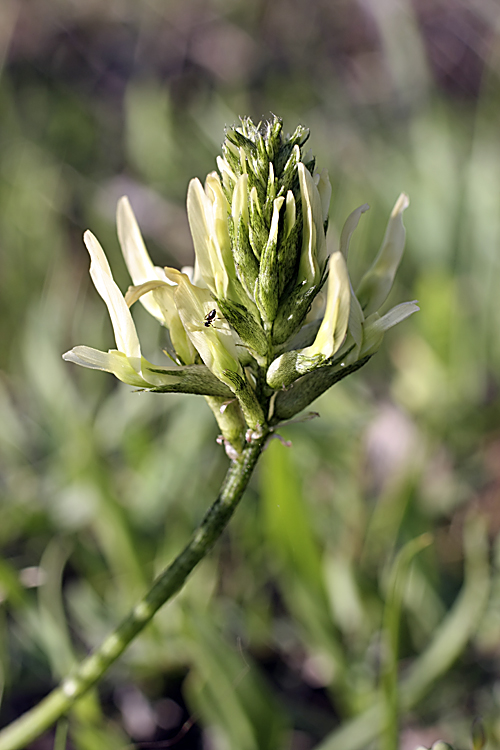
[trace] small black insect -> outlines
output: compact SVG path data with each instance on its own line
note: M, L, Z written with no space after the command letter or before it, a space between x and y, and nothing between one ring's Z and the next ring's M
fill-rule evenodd
M210 327L212 323L216 317L216 313L217 314L215 309L212 309L205 317L205 321L204 323L205 327Z

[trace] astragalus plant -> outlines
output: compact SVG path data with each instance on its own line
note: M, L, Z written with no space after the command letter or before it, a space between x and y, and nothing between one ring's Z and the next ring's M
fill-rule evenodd
M188 185L187 212L195 250L194 267L180 270L153 266L127 197L120 200L117 215L118 237L133 284L123 296L114 279L103 249L91 231L83 236L91 259L90 274L97 290L107 305L115 335L116 348L105 353L86 346L77 346L63 356L67 361L108 372L136 388L164 394L178 392L204 395L216 417L230 464L221 492L183 552L158 578L149 592L114 632L37 707L0 733L0 750L20 748L54 722L103 674L165 601L175 593L221 533L241 497L265 443L282 421L291 419L336 382L363 366L381 345L385 331L418 310L414 302L403 303L381 315L379 311L390 292L403 251L405 236L402 215L409 202L403 193L394 206L380 250L355 289L347 272L350 239L367 205L354 209L341 231L339 244L329 256L326 237L331 188L326 170L316 171L315 159L304 147L310 133L300 125L292 135L284 135L280 118L257 124L244 117L240 126L227 131L217 171L207 175L204 187L197 178ZM151 364L143 356L130 309L137 301L166 328L165 352L171 360L168 364Z

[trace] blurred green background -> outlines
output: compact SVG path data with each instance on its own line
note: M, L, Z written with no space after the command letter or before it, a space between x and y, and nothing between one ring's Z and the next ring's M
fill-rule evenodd
M106 309L90 283L82 232L90 226L103 244L122 290L130 284L115 236L114 213L118 197L128 194L156 264L181 266L193 260L184 204L188 180L213 170L225 129L245 113L257 120L272 112L282 117L288 132L300 122L311 129L310 146L333 180L330 245L350 211L365 201L371 205L352 241L350 258L354 278L377 251L391 207L402 189L409 194L407 248L391 303L418 298L422 311L389 334L380 353L365 368L327 393L315 405L322 418L282 428L291 450L273 441L229 530L174 602L166 607L91 695L54 731L29 746L34 750L115 750L157 748L217 750L409 750L441 738L468 749L472 720L482 715L490 748L500 747L500 11L496 0L187 0L2 0L0 7L0 482L0 681L4 724L38 701L77 660L107 633L184 543L216 494L227 465L212 416L202 398L138 394L107 375L64 364L60 354L79 343L106 350L115 345ZM134 312L146 358L162 364L162 330L138 307Z

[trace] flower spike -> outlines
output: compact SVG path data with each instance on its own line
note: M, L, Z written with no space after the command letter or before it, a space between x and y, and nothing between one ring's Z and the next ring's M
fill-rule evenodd
M155 391L203 393L218 421L228 455L233 458L242 452L247 427L252 434L295 414L337 381L360 368L379 349L385 332L419 309L415 302L403 303L386 312L379 312L390 291L404 250L405 232L402 216L410 201L403 193L394 206L380 250L355 291L350 280L347 262L351 238L368 204L363 205L351 212L340 235L339 248L328 257L326 235L331 189L327 171L315 172L315 159L303 148L309 134L302 126L286 136L280 119L272 115L269 121L256 124L247 117L227 133L217 165L220 172L209 173L203 186L197 178L188 183L187 210L195 253L194 268L180 270L155 266L148 253L128 198L120 199L117 211L117 227L121 248L133 283L124 297L114 281L104 251L90 231L84 237L91 259L91 275L97 290L108 307L118 348L107 353L80 346L63 355L68 360L87 367L106 370L130 385ZM142 357L138 335L129 309L137 300L169 331L165 347L177 366L155 366Z

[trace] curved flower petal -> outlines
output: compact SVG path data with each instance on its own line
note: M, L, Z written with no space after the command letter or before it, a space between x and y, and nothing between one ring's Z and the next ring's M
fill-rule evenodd
M314 343L309 347L301 351L301 358L314 357L321 354L324 359L329 359L340 347L345 337L349 320L350 302L350 283L346 264L343 255L339 252L335 252L330 256L329 267L327 298L325 313Z
M325 167L321 172L315 175L316 184L321 201L322 208L323 222L326 222L328 218L331 198L332 193L332 189L327 169Z
M96 369L108 372L113 374L121 381L136 387L148 387L148 383L144 378L140 376L132 366L124 353L114 350L107 352L102 352L93 348L85 346L76 346L71 350L62 355L64 360L70 362L92 369Z
M386 299L392 287L395 275L403 254L405 239L405 229L403 224L402 215L404 211L409 205L408 196L402 193L399 197L392 211L381 247L371 267L363 277L356 291L357 295L366 317L379 309Z
M381 318L377 313L373 313L370 317L366 319L364 326L364 338L363 343L359 357L361 358L375 353L378 349L383 339L384 332L401 322L420 309L416 301L412 301L399 304L393 308Z
M123 256L134 285L137 286L149 281L157 279L168 283L162 268L154 266L145 246L140 230L128 198L124 196L119 200L117 208L117 232ZM161 323L165 324L161 311L152 294L143 294L140 301L147 311Z
M190 181L188 188L187 201L187 211L189 224L194 246L197 263L201 274L210 289L215 293L215 289L209 251L210 240L209 239L209 230L205 208L206 196L200 181L197 177Z
M173 286L166 281L156 280L150 280L135 286L130 286L125 295L125 300L129 308L144 296L154 290L163 286L171 287Z
M243 379L243 371L239 361L235 342L229 325L225 321L222 323L216 319L221 317L217 307L209 291L195 286L190 282L188 277L175 269L166 268L165 272L170 280L177 283L175 294L175 299L181 320L189 338L207 367L223 382L232 388L233 380L227 377L227 373L235 373ZM216 318L212 324L207 324L207 317L215 308L216 312Z
M303 236L298 280L299 284L306 280L308 286L318 283L324 268L327 259L326 240L323 224L323 208L320 195L311 175L302 162L298 166L298 170L302 201L303 223Z
M216 160L217 165L221 174L224 186L228 192L232 190L237 179L236 175L227 162L224 158L218 156Z
M123 295L114 281L107 259L101 246L96 238L89 230L84 233L84 241L91 258L90 274L97 291L106 304L109 312L115 336L116 343L119 351L126 355L135 371L140 374L141 370L141 353L139 341L133 320Z
M355 344L354 352L357 358L360 351L363 339L363 331L364 315L360 304L350 284L350 308L349 315L348 330Z
M369 210L369 204L364 204L357 208L350 214L345 222L341 233L339 247L340 251L347 260L348 252L351 238L353 233L357 227L362 214Z
M232 197L232 203L231 212L233 219L237 224L241 216L246 226L248 223L248 174L242 174L236 181Z
M255 300L264 320L271 324L275 318L279 303L279 287L278 242L278 233L280 218L280 211L285 199L282 195L273 201L273 210L267 242L262 252L258 279L255 288Z
M143 377L139 376L131 366L126 356L121 352L113 350L106 353L86 346L78 346L63 355L64 360L92 369L97 369L112 373L121 381L138 388L145 388L163 392L175 392L205 395L226 399L232 397L232 392L228 387L215 377L205 365L195 365L183 367L164 367L154 365L143 358L142 365Z
M124 298L129 307L144 296L152 293L160 315L161 321L168 329L173 347L181 362L186 365L195 363L197 356L196 350L191 343L182 324L176 305L174 295L175 285L169 281L154 280L129 288Z
M229 279L224 260L221 244L226 244L226 238L224 232L227 232L227 212L225 218L225 230L223 224L222 217L223 193L219 183L220 193L217 189L214 177L211 181L207 178L205 191L198 179L194 179L189 183L187 201L188 219L192 236L199 269L209 289L218 296L226 297Z
M285 210L284 219L284 236L286 240L291 232L295 224L296 220L296 204L292 190L288 190L286 196Z

